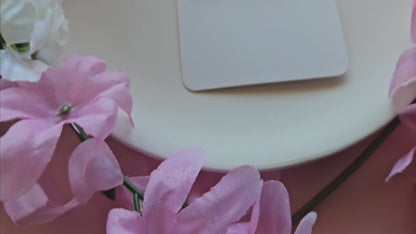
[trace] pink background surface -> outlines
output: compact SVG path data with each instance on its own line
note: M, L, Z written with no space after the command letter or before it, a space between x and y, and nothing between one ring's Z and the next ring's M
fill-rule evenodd
M406 173L395 177L389 184L384 182L394 162L416 144L416 133L400 126L366 163L351 177L324 201L315 208L318 214L318 219L312 233L344 234L359 233L374 234L416 234L416 191L415 187L416 175L416 165L409 168ZM263 172L262 175L265 180L281 178L290 193L292 211L297 210L356 158L374 137L374 135L359 143L325 159L279 171ZM69 233L84 234L105 233L105 224L108 211L115 205L98 192L88 204L74 209L50 223L37 226L16 226L1 208L1 233L8 234L37 233L48 234L56 233L65 234ZM132 150L111 138L107 141L119 160L125 175L146 175L158 165L159 161ZM66 128L59 144L57 154L72 151L79 141L70 129ZM222 175L221 173L202 172L197 180L195 189L204 191L217 182Z

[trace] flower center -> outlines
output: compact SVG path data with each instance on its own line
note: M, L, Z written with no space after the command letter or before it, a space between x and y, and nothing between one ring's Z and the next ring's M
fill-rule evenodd
M25 53L29 51L30 51L30 43L15 43L17 44L12 44L11 47L12 48L15 50L20 53Z
M71 110L74 106L75 105L70 106L68 105L64 105L60 110L60 112L56 115L57 117L67 115L69 114Z

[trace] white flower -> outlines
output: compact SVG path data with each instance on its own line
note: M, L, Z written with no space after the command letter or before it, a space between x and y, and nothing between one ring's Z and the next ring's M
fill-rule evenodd
M61 4L62 0L1 0L1 26L0 30L2 38L2 44L0 53L1 57L1 68L0 73L3 78L12 81L28 81L35 82L39 80L41 73L50 66L54 66L59 60L63 47L67 43L69 36L68 23L64 16L64 13Z

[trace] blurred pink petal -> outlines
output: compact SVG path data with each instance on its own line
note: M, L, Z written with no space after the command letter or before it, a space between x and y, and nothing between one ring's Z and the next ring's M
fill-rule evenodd
M169 233L177 233L171 231L176 222L177 218L177 213L172 211L169 204L160 202L162 203L155 209L148 209L141 220L140 220L143 225L141 225L141 232L136 233L162 233L160 234Z
M97 96L103 96L112 100L125 112L129 115L131 123L133 123L130 115L132 110L133 101L129 91L130 82L127 73L117 70L109 71L105 73L101 73L94 77L94 87L97 91Z
M250 226L249 222L239 222L241 223L236 223L229 226L227 230L226 234L250 234L255 233L250 230Z
M401 123L411 128L416 130L416 104L414 104L406 107L401 111L399 115Z
M288 193L286 189L282 183L278 181L266 181L263 186L260 201L260 215L257 227L256 233L259 234L267 233L274 234L272 233L278 234L285 233L289 234L291 231L291 216L289 198Z
M177 215L178 220L172 233L198 233L198 230L204 230L204 233L226 233L228 226L240 220L251 206L256 202L261 192L261 185L260 176L257 170L249 166L242 166L231 171L221 179L219 183L201 197L196 199L186 208Z
M294 234L311 234L312 232L313 225L315 224L317 218L317 214L314 212L310 212L301 220Z
M42 188L36 183L32 188L23 195L14 200L4 202L4 206L6 211L9 215L15 222L25 218L33 213L40 207L46 206L48 202L48 196L44 193Z
M386 177L386 182L389 182L391 179L393 177L399 173L401 173L410 165L413 160L414 156L416 152L416 147L415 147L408 153L402 157L396 162L387 178Z
M205 151L199 148L185 148L175 153L160 164L158 168L151 173L144 197L143 208L144 213L148 210L156 208L162 203L166 203L170 205L170 209L175 213L179 211L185 201L188 194L198 174L202 167L206 157Z
M75 198L69 201L62 205L54 205L53 201L51 201L49 196L45 192L43 188L39 184L35 184L28 192L14 200L4 202L4 207L9 216L12 218L15 223L30 225L38 224L48 222L54 219L60 215L79 205L79 203Z
M154 226L153 229L169 229L173 224L173 219L184 203L189 192L198 174L202 167L206 157L205 151L199 148L186 148L177 152L161 163L157 169L152 172L144 194L143 211L146 215L146 222L150 224L145 226ZM157 225L157 223L164 223L165 225ZM170 224L170 227L165 226Z
M51 127L46 123L39 120L27 120L20 121L11 126L11 127L4 136L0 138L0 157L1 161L0 166L0 182L1 186L0 195L1 200L10 200L22 195L32 187L39 178L49 162L53 154L62 129L61 125L56 125Z
M105 142L92 138L81 143L72 153L68 168L69 174L69 178L72 189L75 196L80 202L87 202L96 191L104 191L115 187L123 183L123 175L116 159L111 150Z
M107 221L106 230L107 234L134 234L143 233L139 231L141 230L139 219L140 221L140 215L136 212L126 210L122 209L113 209L109 212Z
M64 150L58 147L54 155L42 175L38 180L36 185L34 186L27 192L18 198L4 202L5 208L9 215L16 223L25 225L38 224L48 222L56 218L79 204L79 202L75 199L70 186L68 174L67 172L70 155L68 154L63 154ZM68 136L64 136L58 145L63 145ZM21 208L22 207L34 207L30 209ZM33 197L37 197L35 201ZM38 190L34 188L39 187Z
M231 225L227 230L227 234L252 234L250 233L263 234L265 233L270 234L290 234L292 229L290 208L288 192L282 183L278 181L266 181L263 185L261 196L254 206L252 215L249 223L239 223ZM310 234L317 215L313 212L305 217L301 222L296 232L298 234Z
M228 227L227 232L226 234L254 234L256 231L258 224L260 212L260 200L257 200L254 204L251 213L250 221L248 222L241 222L233 224Z
M404 63L405 61L410 60L416 58L416 47L414 47L409 49L408 49L403 52L399 58L397 64L396 63L396 68L400 65ZM400 82L396 85L400 85L401 82ZM395 87L391 87L389 88L393 88Z
M402 109L412 101L413 101L416 96L416 47L409 49L402 54L397 64L390 87L390 97L394 106L395 106L398 111Z
M1 90L0 95L0 122L3 122L16 119L43 119L47 121L50 115L50 111L47 105L43 102L43 98L34 92L33 92L16 87L12 87L10 88Z
M9 81L5 79L0 79L0 90L6 89L8 88L15 87L16 83L14 82Z

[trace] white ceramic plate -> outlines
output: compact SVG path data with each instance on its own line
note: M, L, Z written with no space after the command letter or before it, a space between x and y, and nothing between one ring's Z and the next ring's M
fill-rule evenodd
M106 60L114 67L125 69L131 76L131 89L134 99L133 117L137 127L133 129L129 126L125 116L120 116L114 135L130 146L152 155L164 158L179 148L187 146L202 146L208 151L208 158L205 166L210 169L225 170L244 164L250 164L260 169L283 167L319 158L340 150L358 141L381 127L395 115L387 96L389 83L397 59L402 51L411 46L409 32L412 0L345 0L338 3L350 60L350 70L340 79L323 79L193 93L187 90L181 82L181 77L176 7L176 0L72 0L64 2L64 8L70 21L71 40L66 52L98 56Z

